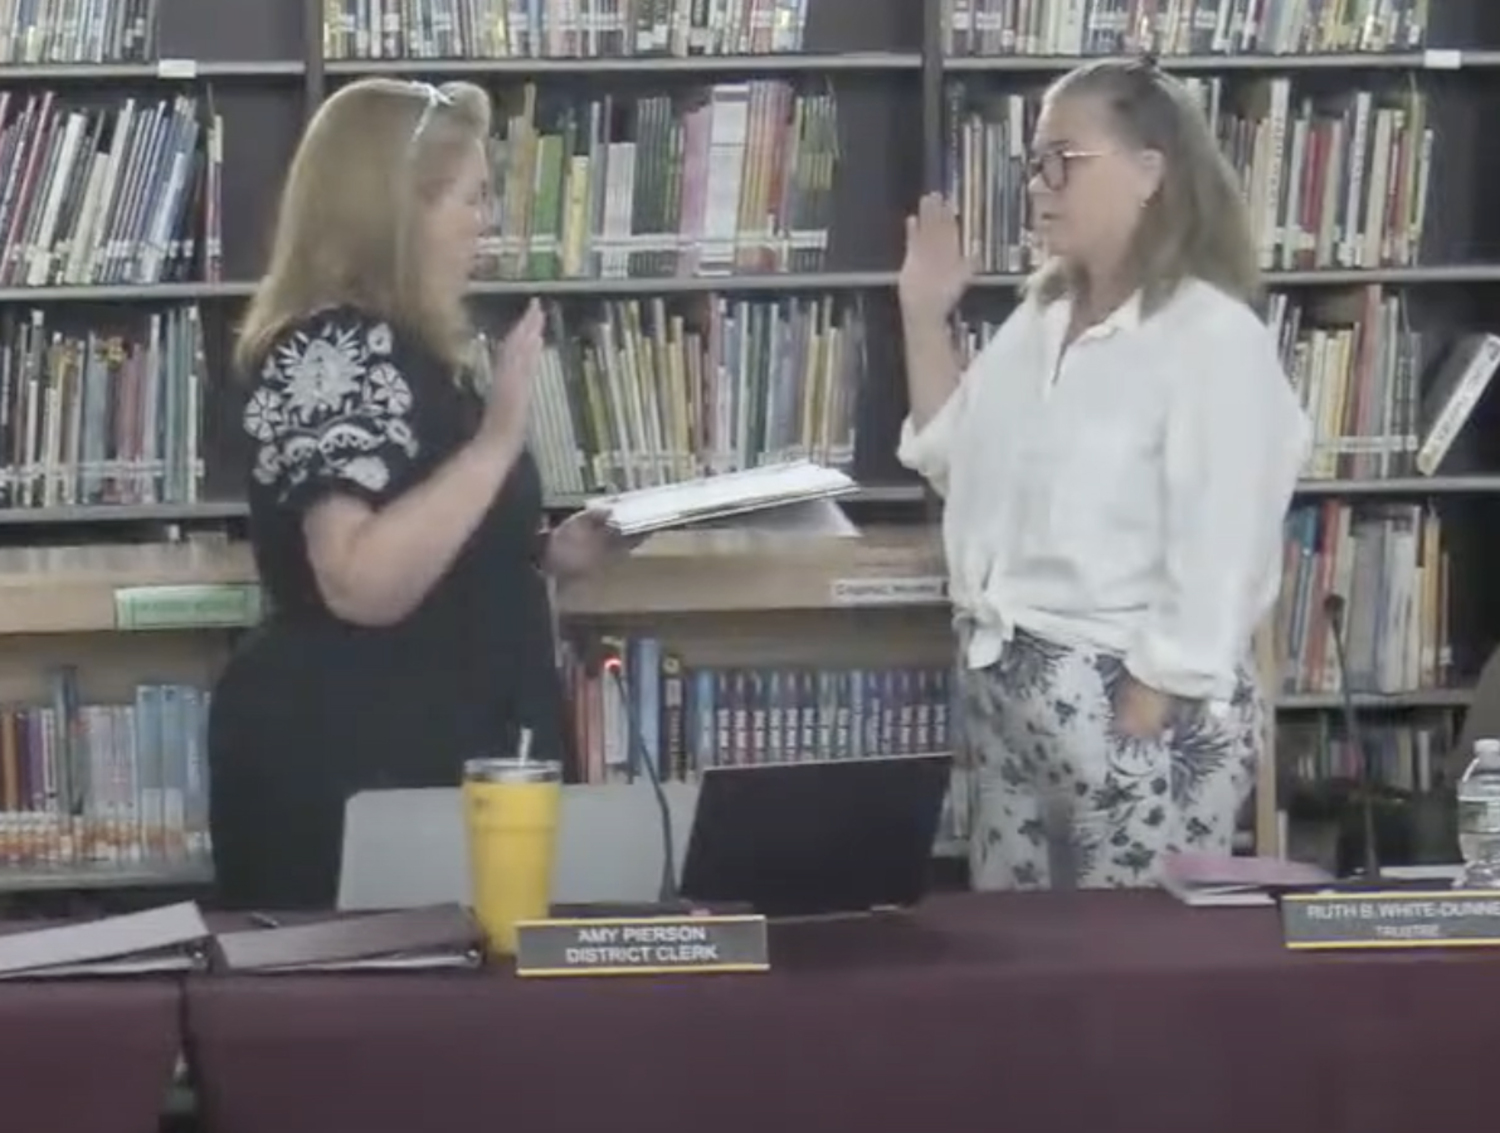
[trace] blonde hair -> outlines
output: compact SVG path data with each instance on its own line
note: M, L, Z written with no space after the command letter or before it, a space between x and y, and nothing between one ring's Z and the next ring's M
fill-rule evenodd
M1161 186L1145 206L1128 255L1127 268L1141 293L1143 311L1158 309L1186 279L1197 278L1254 307L1258 301L1261 283L1248 209L1238 175L1221 151L1206 116L1183 85L1163 73L1150 61L1099 60L1080 66L1057 80L1045 95L1047 101L1078 98L1097 99L1111 117L1111 133L1130 148L1160 152L1164 163ZM1046 304L1078 288L1069 266L1053 260L1043 265L1028 283L1028 290Z
M463 365L471 336L463 303L425 287L420 267L419 218L425 205L451 185L465 155L486 144L491 122L490 102L483 89L463 82L441 87L374 77L341 88L322 105L308 125L290 166L279 206L268 270L257 288L239 330L234 359L242 374L251 375L286 328L322 308L351 305L416 333L447 362Z

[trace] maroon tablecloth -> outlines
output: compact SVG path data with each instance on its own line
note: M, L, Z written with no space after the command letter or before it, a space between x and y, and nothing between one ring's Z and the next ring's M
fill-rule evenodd
M1268 1133L1413 1133L1414 1129L1487 1129L1493 1110L1494 1052L1500 1049L1500 955L1477 952L1287 954L1272 910L1190 910L1157 893L944 897L903 919L790 927L773 935L773 973L761 976L520 980L506 974L203 978L188 985L188 1028L199 1058L201 1102L213 1133L405 1133L492 1128L518 1133L581 1133L592 1128L647 1133L996 1133Z
M18 1133L153 1133L157 1131L181 1046L181 981L131 978L119 980L0 982L0 1128Z

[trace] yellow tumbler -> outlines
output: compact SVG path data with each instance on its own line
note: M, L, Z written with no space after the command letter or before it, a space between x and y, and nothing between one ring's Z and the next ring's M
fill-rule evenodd
M470 861L473 908L493 956L514 956L518 922L543 918L548 914L561 794L561 763L527 759L481 758L465 761L462 790Z

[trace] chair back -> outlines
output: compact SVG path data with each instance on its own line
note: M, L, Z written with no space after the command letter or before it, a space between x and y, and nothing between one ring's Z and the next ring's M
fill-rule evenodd
M470 871L461 795L459 788L369 790L353 795L346 804L338 909L346 911L396 909L470 900ZM552 901L561 904L650 902L659 896L662 856L660 813L647 783L564 786L552 881ZM697 786L670 782L664 786L673 829L679 877L696 807Z

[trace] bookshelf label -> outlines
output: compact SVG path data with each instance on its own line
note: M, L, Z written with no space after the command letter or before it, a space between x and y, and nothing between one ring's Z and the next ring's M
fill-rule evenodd
M1462 51L1451 49L1426 49L1423 54L1423 65L1426 70L1461 70L1463 63Z
M256 624L262 616L262 595L259 586L252 584L199 584L132 587L117 589L114 594L116 629L123 630L191 629L241 627Z
M1289 894L1282 899L1281 910L1284 941L1289 950L1308 950L1480 946L1500 946L1500 891L1352 892Z
M157 65L157 74L159 78L166 80L192 80L196 78L198 70L196 60L179 58L162 58Z
M684 915L659 917L551 919L517 925L517 975L537 977L759 972L769 970L766 919L757 915Z
M944 576L883 577L834 579L831 584L831 605L843 607L924 605L941 604L947 600L947 582Z

